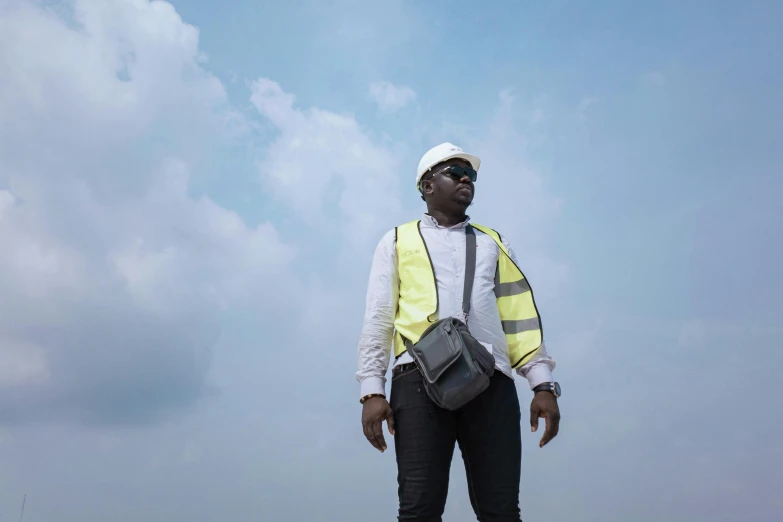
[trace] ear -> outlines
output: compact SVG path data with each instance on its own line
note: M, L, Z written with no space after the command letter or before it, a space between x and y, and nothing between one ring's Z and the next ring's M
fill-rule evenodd
M422 194L425 195L432 194L432 193L434 189L433 184L431 179L429 179L421 182Z

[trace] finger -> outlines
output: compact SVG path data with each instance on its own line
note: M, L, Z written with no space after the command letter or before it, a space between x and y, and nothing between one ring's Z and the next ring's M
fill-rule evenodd
M530 418L531 432L536 432L538 428L539 416L539 411L537 408L531 407L530 414Z
M378 420L372 427L373 433L376 440L378 444L378 447L383 453L387 448L385 440L382 429L382 421Z
M393 415L390 410L387 419L387 426L390 434L393 436L395 435L395 420Z
M558 434L559 430L559 415L555 414L550 415L552 416L547 416L546 421L546 428L543 436L540 442L540 447L544 446L548 443Z
M375 435L371 425L368 424L363 426L363 429L365 436L371 444L374 447L380 451L383 451Z

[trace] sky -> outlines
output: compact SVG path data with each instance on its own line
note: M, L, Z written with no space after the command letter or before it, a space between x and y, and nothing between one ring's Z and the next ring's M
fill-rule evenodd
M0 0L0 518L18 518L26 494L25 522L393 520L397 512L394 452L378 453L364 438L360 424L357 349L372 251L385 232L425 211L413 185L419 156L435 144L448 140L483 158L471 218L508 236L534 289L562 395L560 435L542 450L537 435L523 428L521 503L524 520L604 522L773 522L783 513L783 446L778 369L783 365L782 243L783 130L781 2L633 2L301 1ZM461 458L455 453L445 520L473 520ZM524 414L532 396L525 381L516 379Z

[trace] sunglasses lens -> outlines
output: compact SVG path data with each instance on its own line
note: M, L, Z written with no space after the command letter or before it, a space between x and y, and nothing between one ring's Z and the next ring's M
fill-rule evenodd
M477 173L474 169L454 166L447 168L447 173L453 178L457 180L461 179L463 176L467 175L471 181L475 183L477 179Z

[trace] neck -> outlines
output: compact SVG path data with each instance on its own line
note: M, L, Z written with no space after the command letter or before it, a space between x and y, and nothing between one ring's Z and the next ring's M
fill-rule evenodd
M438 222L438 224L444 227L450 227L462 223L466 218L465 210L455 213L448 213L433 208L429 208L427 213L431 216Z

